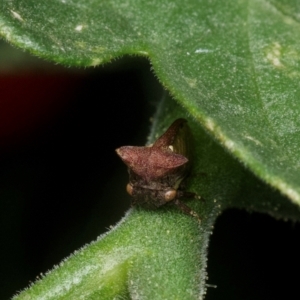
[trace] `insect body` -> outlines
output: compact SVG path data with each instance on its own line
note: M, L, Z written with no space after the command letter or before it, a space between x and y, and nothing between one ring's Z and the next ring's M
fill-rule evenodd
M196 194L180 190L182 181L188 174L190 169L191 147L191 134L186 120L181 118L174 121L164 134L155 141L152 145L143 147L129 146L124 146L115 150L123 161L128 166L129 176L129 182L127 185L127 191L133 198L132 204L152 209L157 208L168 203L174 203L185 213L193 216L200 220L199 215L178 199L185 197L195 197L200 198Z

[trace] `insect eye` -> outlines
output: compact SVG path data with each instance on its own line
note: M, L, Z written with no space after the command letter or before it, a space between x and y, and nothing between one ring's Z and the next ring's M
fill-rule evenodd
M165 192L164 197L166 201L171 201L175 199L177 194L177 191L174 189L169 189L169 190Z
M132 196L133 192L133 187L129 182L126 187L126 190L129 195Z

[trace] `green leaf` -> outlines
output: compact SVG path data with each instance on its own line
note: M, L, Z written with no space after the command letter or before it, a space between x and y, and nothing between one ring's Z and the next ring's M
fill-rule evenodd
M299 24L296 12L298 8L297 2L275 1L206 1L199 2L194 0L184 1L101 1L97 0L49 1L38 3L34 0L1 2L0 25L0 33L9 41L40 56L69 65L93 66L110 60L124 54L138 54L147 56L151 61L155 72L160 80L183 106L228 149L248 166L260 177L280 190L296 203L300 203L299 172L299 119L300 107L298 102L299 94Z

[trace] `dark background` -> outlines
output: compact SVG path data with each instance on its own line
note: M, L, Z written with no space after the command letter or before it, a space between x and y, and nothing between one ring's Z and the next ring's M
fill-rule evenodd
M162 96L163 90L150 71L150 64L144 59L126 58L105 66L86 70L61 68L24 55L29 64L12 63L13 67L2 68L0 72L0 234L1 241L0 254L0 299L8 299L17 291L24 288L40 274L45 272L75 250L95 239L111 225L116 223L130 206L130 200L125 191L127 176L126 169L113 150L121 145L144 145L150 126L150 119L155 111L156 103ZM218 220L210 243L208 264L209 284L217 285L217 289L208 287L207 299L291 299L299 297L297 272L299 268L299 225L275 220L268 216L229 209Z

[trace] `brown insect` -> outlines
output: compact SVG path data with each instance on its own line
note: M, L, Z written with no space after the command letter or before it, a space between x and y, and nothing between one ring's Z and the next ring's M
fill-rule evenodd
M172 203L179 207L181 211L196 218L200 221L198 214L178 199L185 197L201 198L194 193L181 190L182 181L186 178L189 173L191 164L190 160L191 156L191 134L189 128L185 119L180 118L173 122L173 123L162 136L157 139L152 145L140 147L132 146L124 146L115 150L123 161L128 166L129 176L129 182L126 187L127 191L133 198L132 205L138 205L145 208L154 209L159 207L168 203Z

